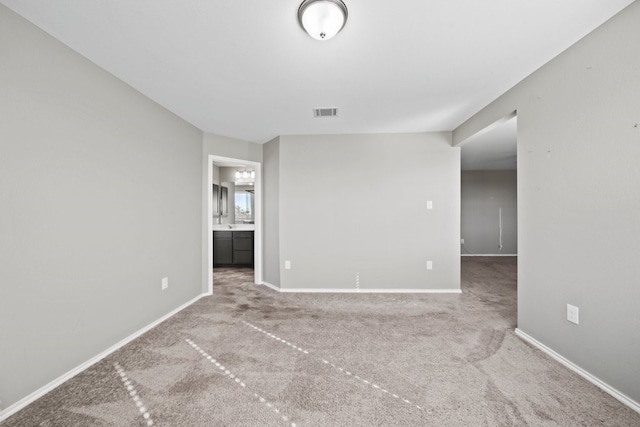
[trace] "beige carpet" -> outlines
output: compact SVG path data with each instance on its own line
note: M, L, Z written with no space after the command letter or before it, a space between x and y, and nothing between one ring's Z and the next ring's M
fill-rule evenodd
M516 319L516 260L512 258L463 258L463 295L419 294L279 294L267 288L251 284L251 271L217 270L215 292L71 380L2 423L2 427L25 426L487 426L640 426L639 415L516 337L513 332ZM402 274L390 286L402 287Z

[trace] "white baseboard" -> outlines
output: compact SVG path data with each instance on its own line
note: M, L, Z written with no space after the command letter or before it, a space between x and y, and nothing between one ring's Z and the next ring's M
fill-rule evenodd
M411 294L420 293L433 293L442 294L447 293L454 294L458 294L462 293L461 289L374 289L336 288L281 288L278 292L287 293L413 293Z
M463 292L459 289L365 289L327 288L283 288L279 290L282 293L410 293L414 294L416 293L459 294Z
M274 290L279 292L280 290L280 288L279 287L267 282L263 281L261 284L270 288Z
M609 385L578 366L558 353L516 327L515 334L521 338L547 354L557 361L584 378L636 412L640 413L640 403L637 402Z
M519 255L515 254L461 254L461 256L472 257L516 257Z
M41 397L90 367L130 342L199 300L206 295L202 294L188 302L184 304L157 320L137 331L111 347L71 370L49 383L10 406L0 412L0 422L1 422Z
M419 293L458 294L462 293L462 289L377 289L333 288L281 288L264 281L262 284L278 292L285 293L414 293L412 294Z

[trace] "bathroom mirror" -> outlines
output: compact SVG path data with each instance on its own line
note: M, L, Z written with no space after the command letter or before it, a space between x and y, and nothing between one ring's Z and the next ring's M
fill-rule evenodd
M216 184L213 184L212 195L212 212L214 219L218 218L219 222L217 223L222 223L221 219L229 216L229 190L228 183L221 183L220 185Z
M229 205L228 200L229 188L223 185L221 185L220 194L220 214L224 217L228 216L229 214Z
M255 219L254 215L255 209L255 204L254 187L250 185L243 185L235 184L234 201L235 210L234 208L235 222L237 224L253 224Z
M220 214L220 205L219 201L220 193L220 186L217 184L213 184L212 195L212 213L214 217L214 218L219 216Z

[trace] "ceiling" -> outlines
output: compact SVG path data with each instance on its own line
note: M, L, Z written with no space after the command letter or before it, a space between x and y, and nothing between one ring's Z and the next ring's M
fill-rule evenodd
M517 170L517 116L510 119L490 127L483 131L479 132L465 141L461 148L461 170Z
M280 134L366 133L449 131L629 4L634 0L398 0L345 0L350 14L344 30L330 41L318 42L302 31L296 19L300 0L257 0L233 1L211 0L0 0L6 5L86 57L201 130L261 144ZM313 107L339 107L338 118L313 118Z

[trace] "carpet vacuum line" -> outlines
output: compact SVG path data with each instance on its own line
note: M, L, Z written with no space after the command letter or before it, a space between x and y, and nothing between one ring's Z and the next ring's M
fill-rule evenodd
M420 305L414 302L395 298L376 295L377 298L380 299L387 301L392 301L400 304L413 305L411 306L416 306Z
M391 397L414 407L421 411L431 413L431 410L426 410L421 406L386 389L376 383L363 378L342 367L339 366L326 359L315 357L315 359L343 374L356 380L361 382L367 386L377 390ZM279 342L297 351L306 355L310 355L310 351L306 350L259 327L243 320L242 323L266 336Z
M154 426L154 422L150 414L144 405L135 388L132 381L128 377L124 369L117 362L113 364L117 373L121 378L122 382L139 411L148 426Z
M193 341L189 339L184 339L193 349L197 351L207 360L213 364L228 377L231 379L241 387L247 389L246 384L218 361L201 348ZM252 393L256 399L271 411L280 417L284 422L289 422L290 418L287 416L282 414L281 411L263 397L256 393ZM297 427L295 423L291 422L289 427Z

